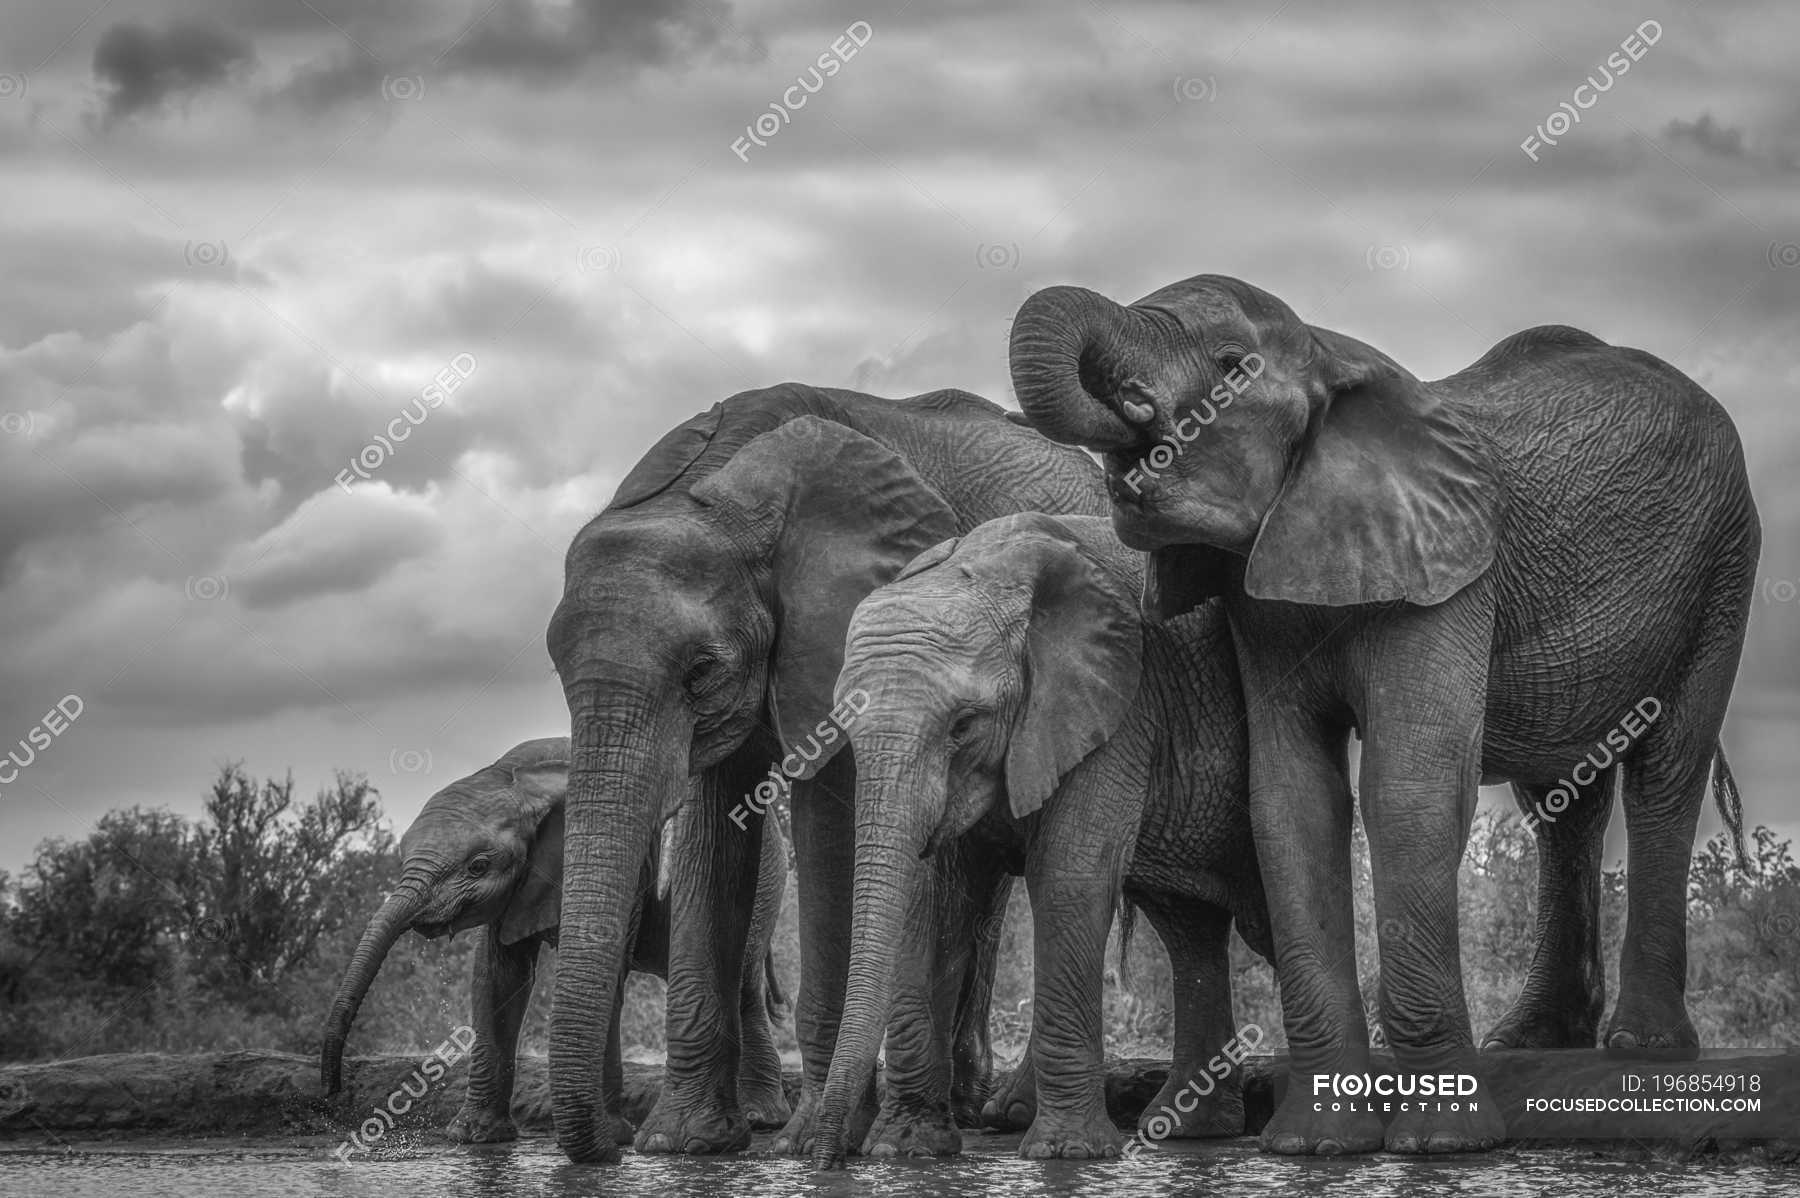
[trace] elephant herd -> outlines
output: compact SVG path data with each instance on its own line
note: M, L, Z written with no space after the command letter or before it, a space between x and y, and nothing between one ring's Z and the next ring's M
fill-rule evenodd
M1468 1151L1498 1144L1506 1130L1494 1102L1405 1104L1390 1118L1313 1101L1315 1077L1366 1071L1371 1051L1353 950L1350 837L1358 811L1367 834L1380 930L1380 1026L1402 1072L1473 1072L1457 932L1457 869L1481 783L1509 782L1538 842L1537 942L1526 985L1482 1049L1603 1047L1619 1056L1692 1059L1700 1047L1685 1009L1687 868L1708 782L1734 831L1741 807L1718 741L1743 638L1761 536L1738 438L1723 408L1666 362L1559 325L1508 336L1462 372L1427 383L1363 342L1303 322L1277 297L1228 276L1200 275L1125 306L1074 286L1036 292L1012 321L1010 367L1022 415L954 389L896 400L791 383L735 395L667 432L571 543L546 643L569 705L570 736L527 742L433 796L402 840L402 874L349 963L323 1039L322 1072L333 1090L356 1009L397 937L482 928L472 994L478 1040L455 1140L509 1140L513 1060L540 943L558 945L549 1063L557 1141L573 1161L617 1161L622 1143L646 1152L727 1153L772 1128L772 1148L838 1167L846 1156L956 1153L962 1126L1022 1129L1027 1157L1108 1157L1122 1151L1102 1086L1104 945L1122 904L1146 914L1172 958L1175 1063L1153 1110L1192 1086L1234 1033L1227 950L1232 927L1277 969L1291 1080L1260 1141L1274 1153ZM1017 875L1032 898L1035 1002L1028 1055L997 1088L986 1026L1000 921ZM620 1115L620 999L631 968L667 978L667 1067L659 1101L635 1132ZM782 996L768 951L788 864L769 806L779 797L790 811L802 961L794 1012L804 1077L790 1110L769 1024ZM1607 1025L1599 921L1600 850L1615 791L1623 798L1630 867L1619 993ZM1239 1078L1228 1072L1173 1128L1176 1136L1237 1136L1245 1126ZM1359 786L1349 776L1350 737L1361 741Z

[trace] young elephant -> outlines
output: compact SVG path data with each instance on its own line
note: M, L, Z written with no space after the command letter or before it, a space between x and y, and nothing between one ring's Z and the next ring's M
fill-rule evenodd
M393 943L408 929L432 938L478 927L483 941L472 976L472 1024L476 1034L466 1101L445 1132L459 1142L492 1142L517 1138L510 1111L518 1037L534 983L540 945L559 941L565 801L570 760L570 740L561 736L524 742L478 772L451 783L431 797L401 839L402 878L369 922L343 978L330 1013L321 1051L322 1081L330 1094L339 1091L345 1042L360 1004ZM756 904L751 919L751 948L740 989L743 1047L738 1080L740 1103L755 1127L778 1128L790 1117L770 1023L782 1001L768 949L787 876L785 849L775 820L765 821ZM659 859L654 857L642 873L630 968L662 977L667 973L669 925L667 897L657 892ZM617 1112L622 1076L616 1010L606 1059L607 1101L618 1143L629 1143L633 1130Z
M1184 1114L1176 1136L1241 1135L1244 1119L1239 1077L1217 1078L1205 1068L1233 1034L1227 947L1233 917L1248 942L1267 958L1273 952L1248 815L1244 705L1228 630L1216 605L1158 627L1137 614L1142 559L1122 548L1104 519L1027 514L999 518L925 552L858 606L849 631L839 696L863 694L864 711L850 731L858 768L854 940L845 1014L825 1093L817 1164L841 1165L846 1108L870 1075L887 1022L896 960L931 960L931 933L903 922L925 871L918 861L965 834L995 857L1022 861L1035 916L1035 1004L1030 1053L1038 1109L1020 1150L1027 1157L1092 1157L1118 1154L1122 1140L1106 1114L1102 1070L1102 958L1119 889L1150 918L1168 948L1176 986L1174 1066L1147 1115L1170 1103ZM941 1118L932 1151L955 1151L955 1129ZM1175 1100L1190 1084L1200 1100L1190 1109Z

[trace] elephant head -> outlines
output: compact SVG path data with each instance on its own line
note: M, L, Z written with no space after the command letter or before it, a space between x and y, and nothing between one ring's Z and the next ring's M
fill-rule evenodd
M1336 332L1304 324L1280 299L1234 278L1203 274L1160 290L1126 307L1081 287L1055 286L1028 297L1011 326L1010 361L1015 391L1029 421L1049 437L1098 450L1106 463L1115 529L1127 545L1152 551L1145 609L1158 618L1177 614L1237 584L1252 597L1332 606L1398 600L1439 603L1481 575L1493 560L1503 502L1484 445L1444 396L1368 345Z
M958 540L933 547L855 609L837 691L841 699L860 698L865 710L849 731L858 773L853 942L844 1018L823 1101L818 1151L825 1158L838 1149L848 1102L867 1083L887 1023L896 954L909 904L923 876L920 859L968 830L1004 797L1014 818L1036 812L1071 769L1114 734L1138 697L1143 631L1134 600L1139 571L1101 519L1027 513L989 521Z
M563 805L569 775L569 739L547 738L520 743L491 765L449 784L431 797L400 839L401 877L369 921L343 977L331 1007L321 1048L321 1078L328 1093L339 1090L345 1043L357 1011L392 945L409 929L431 939L488 924L503 945L558 926L564 826Z
M559 1143L574 1161L618 1159L603 1119L601 1068L634 896L632 887L658 828L695 789L690 777L718 766L769 722L782 745L794 745L830 708L849 616L859 598L894 575L916 552L957 531L951 509L899 456L872 438L764 393L730 400L666 436L625 480L612 504L576 536L567 556L565 593L548 627L547 644L570 706L573 736L564 903L550 1061Z

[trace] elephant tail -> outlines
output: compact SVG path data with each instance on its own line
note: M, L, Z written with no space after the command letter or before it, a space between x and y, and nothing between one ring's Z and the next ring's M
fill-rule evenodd
M1739 868L1747 873L1753 868L1745 847L1741 796L1728 764L1721 740L1715 744L1714 798L1723 823L1731 836Z
M775 962L772 946L763 956L763 967L765 974L765 1009L771 1022L778 1024L786 1018L789 1009L788 998L781 986Z

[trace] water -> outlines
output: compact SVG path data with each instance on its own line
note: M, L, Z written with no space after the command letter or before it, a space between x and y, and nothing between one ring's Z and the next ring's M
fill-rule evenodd
M591 1195L697 1198L779 1195L800 1198L942 1198L970 1195L1040 1198L1115 1195L1125 1198L1175 1198L1179 1195L1256 1193L1261 1198L1326 1195L1569 1198L1629 1194L1633 1198L1792 1195L1800 1189L1800 1169L1754 1164L1628 1162L1595 1158L1576 1150L1506 1150L1483 1157L1417 1159L1382 1156L1348 1159L1290 1159L1260 1155L1252 1142L1171 1145L1134 1162L1032 1162L1014 1156L1018 1136L970 1136L963 1157L942 1161L853 1162L849 1173L817 1174L805 1160L753 1156L697 1158L631 1155L617 1167L572 1167L547 1137L478 1149L430 1143L400 1147L386 1159L340 1164L324 1141L273 1148L98 1145L74 1151L0 1152L0 1195L39 1198L164 1198L373 1198L379 1194L457 1198L584 1198Z

